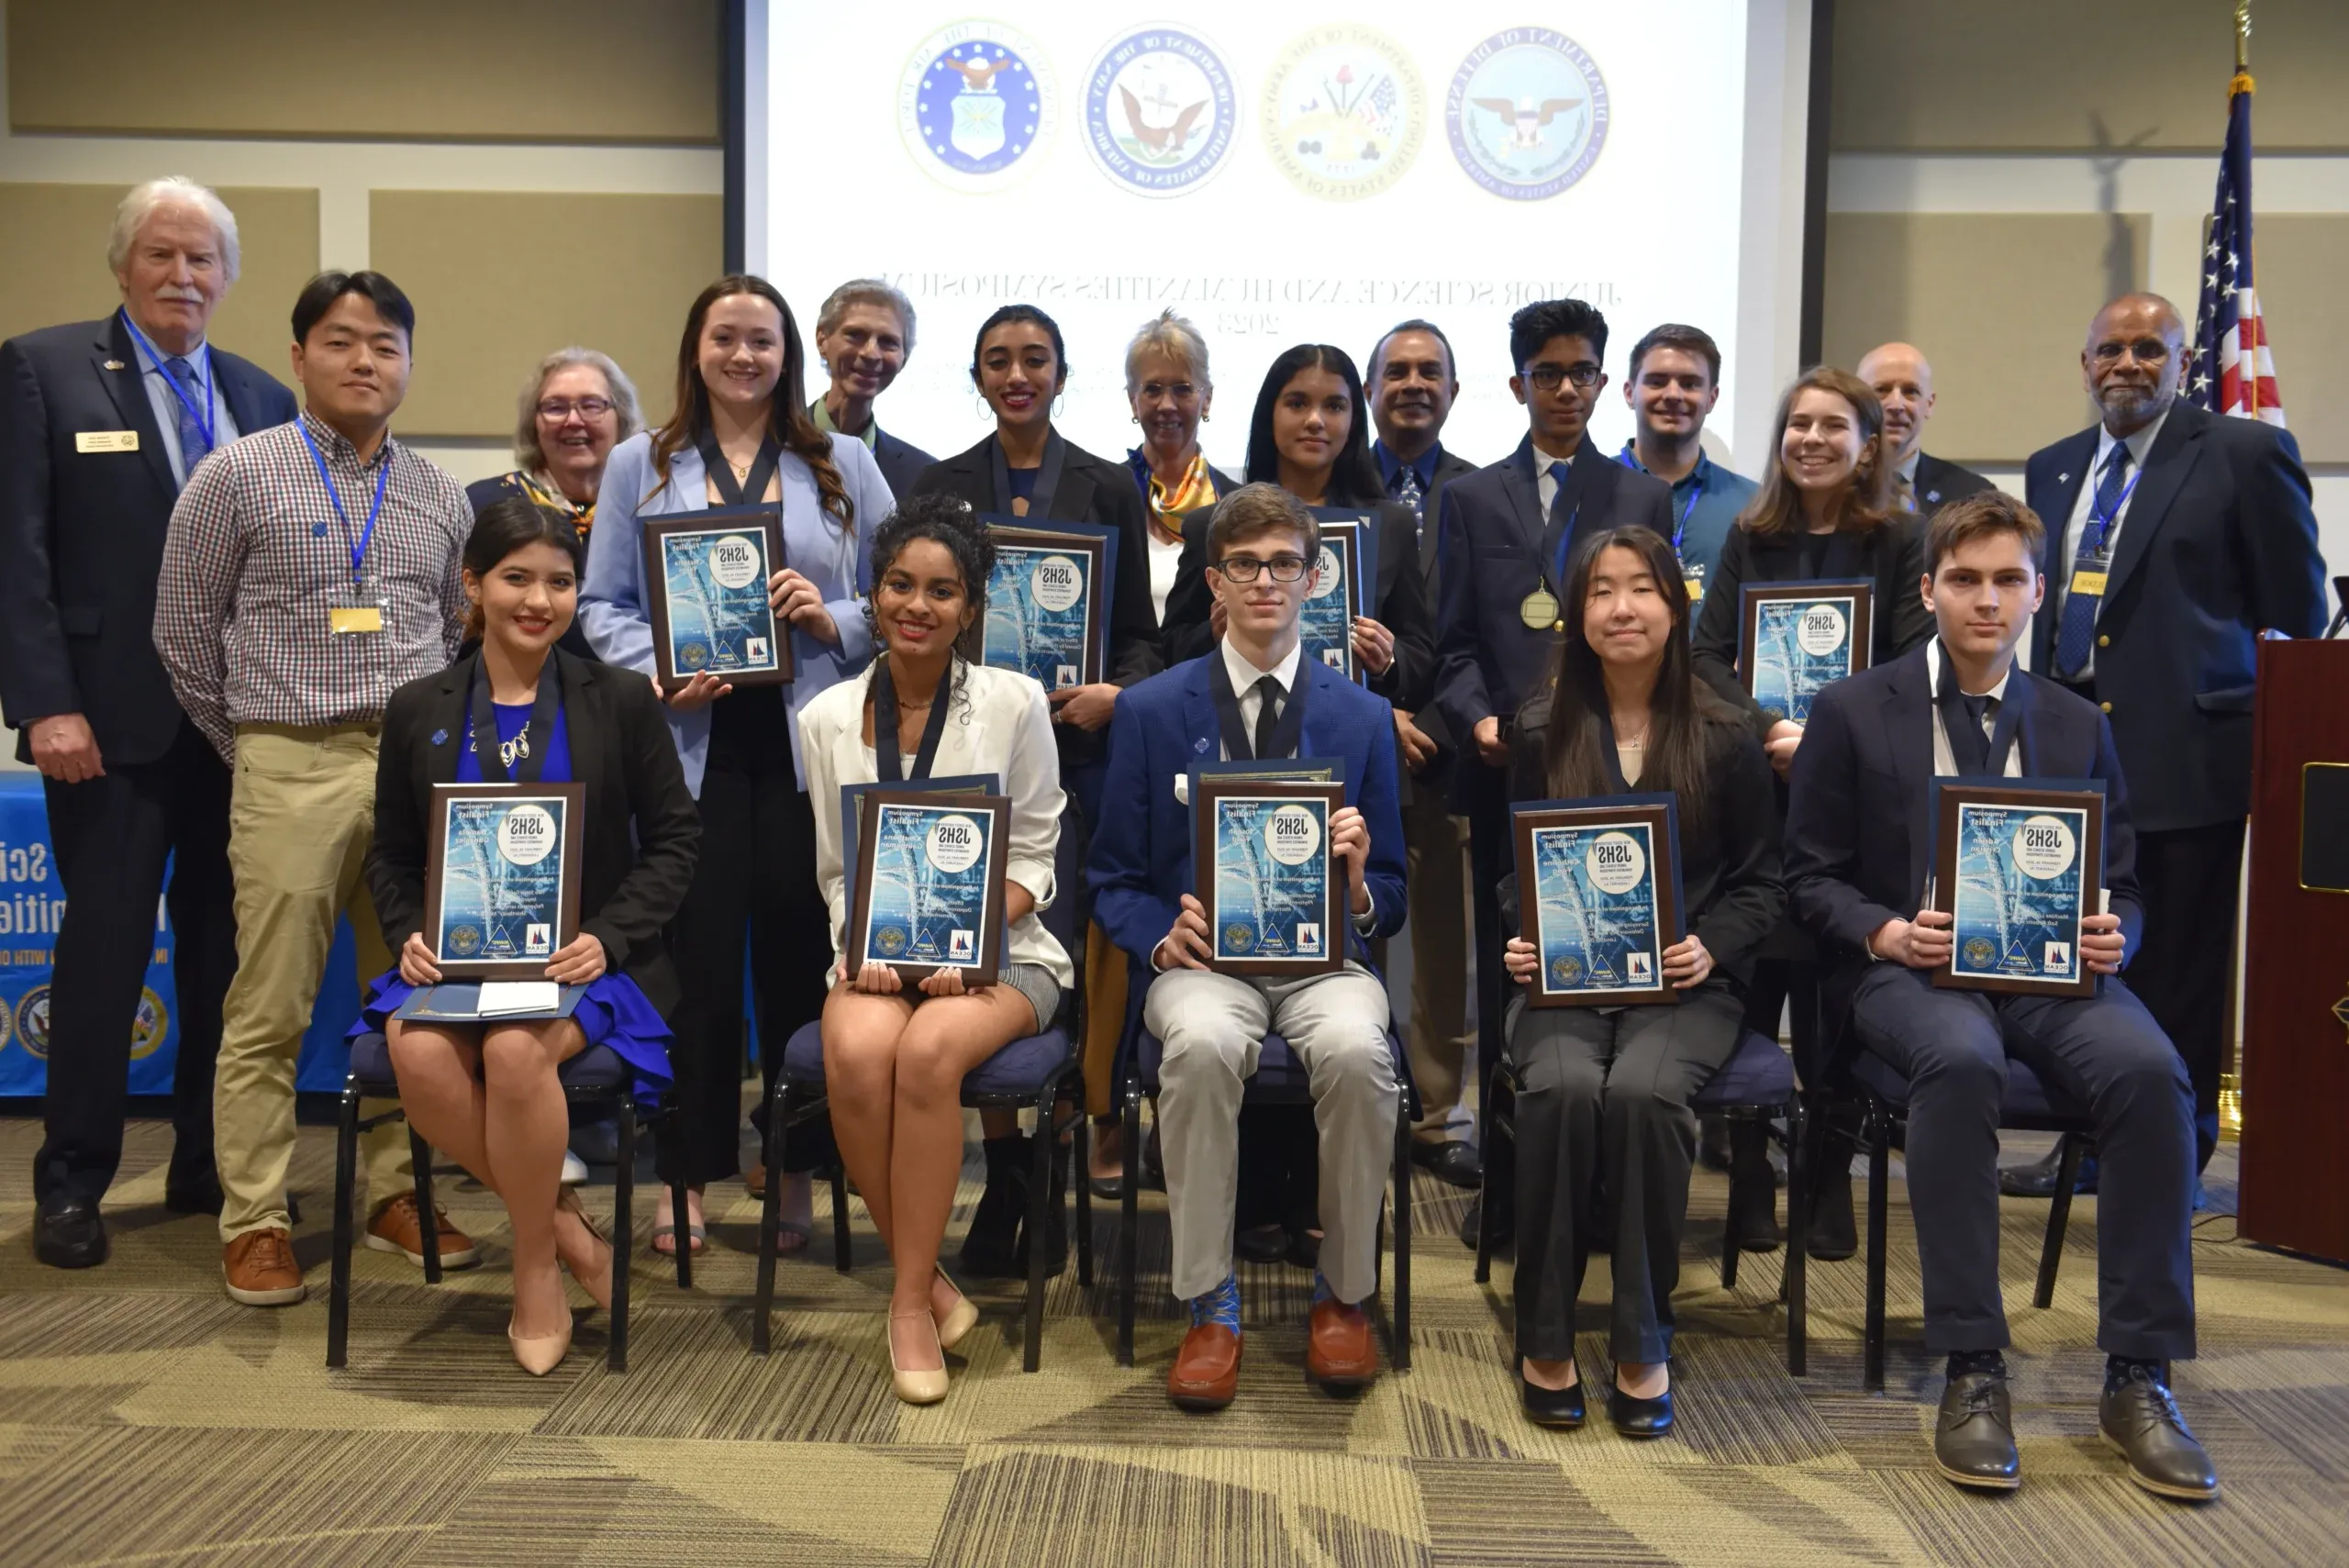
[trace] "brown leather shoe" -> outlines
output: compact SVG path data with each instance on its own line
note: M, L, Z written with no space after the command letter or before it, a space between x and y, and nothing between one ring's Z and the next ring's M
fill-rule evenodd
M422 1229L418 1207L413 1190L384 1202L375 1211L367 1228L365 1244L373 1250L400 1253L420 1268L424 1262ZM451 1223L444 1209L436 1205L435 1212L441 1267L460 1270L479 1263L479 1251L473 1242Z
M1186 1334L1168 1376L1167 1390L1171 1401L1180 1408L1194 1410L1216 1410L1229 1406L1234 1398L1242 1348L1242 1336L1219 1323L1196 1324Z
M289 1230L271 1227L241 1234L225 1245L224 1272L228 1294L238 1303L256 1307L287 1306L302 1301L306 1294L304 1276L294 1256Z
M1309 1319L1307 1363L1308 1373L1332 1392L1348 1392L1365 1387L1377 1375L1377 1353L1367 1313L1359 1306L1346 1306L1330 1297L1314 1304Z

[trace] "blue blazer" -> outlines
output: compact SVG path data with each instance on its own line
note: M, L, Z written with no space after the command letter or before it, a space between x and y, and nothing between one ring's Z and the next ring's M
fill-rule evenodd
M1871 962L1865 939L1887 921L1916 915L1930 866L1933 715L1929 650L1921 647L1895 661L1830 685L1816 698L1791 770L1789 807L1784 837L1784 873L1793 915L1819 939L1821 962L1821 1017L1832 1025L1846 1016L1858 976ZM2021 706L2017 741L2023 777L2102 780L2106 788L2104 884L2126 938L2124 965L2143 939L2143 914L2134 867L2134 829L2130 802L2110 727L2097 708L2062 687L2016 667L2004 700Z
M1191 854L1190 806L1176 799L1174 782L1194 766L1220 760L1220 740L1208 684L1211 651L1125 689L1115 708L1103 798L1106 822L1093 833L1087 876L1095 895L1094 917L1118 946L1144 966L1178 916L1181 894L1197 891ZM1375 913L1375 935L1390 935L1404 923L1406 858L1399 807L1392 710L1388 703L1321 664L1300 662L1308 685L1299 756L1342 760L1346 800L1364 814L1371 840L1365 879ZM1367 948L1349 920L1350 951L1367 964Z
M2324 569L2306 473L2292 436L2255 421L2213 416L2181 400L2172 403L2121 525L2097 629L2093 685L2123 753L2137 769L2146 830L2168 831L2243 819L2249 810L2256 631L2265 628L2311 639L2324 630ZM2071 563L2061 559L2066 526L2097 451L2099 429L2095 426L2032 454L2026 470L2026 500L2046 525L2047 601L2032 628L2032 667L2051 671L2060 616L2054 586L2067 580Z

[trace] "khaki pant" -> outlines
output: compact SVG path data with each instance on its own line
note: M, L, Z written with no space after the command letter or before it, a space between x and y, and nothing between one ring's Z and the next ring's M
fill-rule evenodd
M373 830L377 741L373 725L308 728L249 725L239 727L231 799L229 858L235 879L239 967L227 996L215 1095L217 1168L226 1200L219 1224L223 1241L264 1228L292 1229L284 1197L295 1136L295 1073L302 1040L311 1018L340 914L349 915L357 940L357 966L362 985L392 966L361 871ZM415 1187L405 1128L395 1121L362 1135L370 1196L375 1206ZM393 1108L386 1101L362 1102L362 1117Z
M1415 1124L1415 1135L1433 1142L1446 1141L1460 1110L1466 1059L1473 1041L1466 1029L1469 918L1464 862L1468 838L1467 819L1451 815L1439 790L1416 785L1404 815L1407 858L1407 906L1412 961L1411 1007L1403 1040L1424 1113Z

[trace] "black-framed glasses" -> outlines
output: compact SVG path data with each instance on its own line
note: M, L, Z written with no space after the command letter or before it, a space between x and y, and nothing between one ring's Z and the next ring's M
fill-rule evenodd
M1280 584L1293 584L1302 580L1308 564L1303 558L1293 554L1284 553L1266 560L1242 556L1227 557L1217 563L1218 569L1230 581L1243 585L1254 582L1261 572L1269 572L1272 581Z
M2139 362L2158 363L2169 358L2170 349L2166 341L2157 337L2145 337L2125 343L2116 339L2099 342L2092 352L2093 359L2099 363L2117 363L2124 350L2129 351Z
M1564 367L1545 363L1532 366L1523 373L1536 388L1544 392L1555 392L1563 382L1569 382L1578 390L1587 390L1598 384L1604 373L1599 365L1586 361Z
M615 405L607 399L590 396L577 399L549 398L540 400L536 406L539 417L553 422L560 422L576 412L581 417L591 420L600 417L613 411Z

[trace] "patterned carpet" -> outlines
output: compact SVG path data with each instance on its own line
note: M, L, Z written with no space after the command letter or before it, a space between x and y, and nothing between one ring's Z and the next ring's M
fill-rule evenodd
M500 1210L452 1181L454 1214L484 1244L485 1266L430 1289L398 1258L360 1251L350 1368L323 1368L329 1132L305 1129L294 1183L311 1206L299 1247L316 1294L294 1310L246 1310L221 1295L212 1226L161 1208L166 1129L142 1124L109 1206L116 1257L105 1269L65 1274L32 1263L19 1174L0 1201L0 1562L45 1563L720 1564L1197 1565L1755 1564L2337 1564L2349 1549L2349 1273L2237 1244L2223 1216L2197 1232L2203 1359L2180 1369L2180 1399L2221 1467L2224 1500L2200 1510L2156 1501L2132 1487L2095 1438L2094 1203L2078 1206L2054 1308L2027 1305L2043 1208L2009 1205L2005 1265L2026 1487L2007 1498L1961 1495L1930 1471L1926 1440L1938 1379L1920 1345L1914 1249L1896 1182L1889 1396L1859 1392L1860 1262L1813 1267L1810 1375L1785 1374L1776 1256L1748 1259L1734 1293L1718 1285L1723 1184L1699 1175L1679 1305L1679 1431L1636 1448L1604 1429L1546 1434L1518 1418L1508 1364L1507 1266L1483 1289L1453 1233L1466 1196L1421 1177L1415 1192L1414 1368L1345 1403L1306 1385L1300 1325L1308 1277L1276 1266L1243 1277L1251 1330L1239 1404L1205 1418L1170 1409L1160 1390L1181 1326L1163 1291L1167 1232L1153 1194L1141 1240L1146 1289L1136 1369L1116 1368L1108 1274L1088 1297L1071 1271L1052 1286L1042 1371L1021 1374L1013 1293L996 1291L943 1405L913 1410L891 1397L881 1329L886 1268L862 1218L852 1275L803 1257L785 1263L773 1357L748 1353L755 1207L734 1186L712 1202L715 1243L690 1297L640 1259L630 1373L607 1373L601 1317L584 1318L570 1362L543 1381L520 1374L507 1356ZM0 1171L25 1171L39 1126L0 1120ZM1585 1374L1605 1379L1602 1333L1582 1339ZM2212 1170L2219 1207L2232 1207L2232 1151ZM1607 1273L1594 1266L1584 1321L1597 1327ZM1117 1222L1097 1215L1105 1261Z

